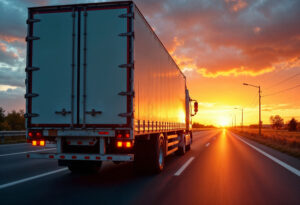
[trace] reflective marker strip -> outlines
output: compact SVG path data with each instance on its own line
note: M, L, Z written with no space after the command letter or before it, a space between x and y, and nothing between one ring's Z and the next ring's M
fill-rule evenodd
M257 151L270 159L280 165L288 170L298 176L300 176L300 171L293 167L289 165L274 157L258 148L251 144L247 142L241 138L237 135L233 133L230 133L238 139L246 144Z
M26 178L12 182L0 185L0 189L2 189L13 186L19 184L29 181L39 178L47 176L53 174L68 170L68 168L64 168L60 169L52 171L38 175L31 177Z
M57 149L56 148L52 148L50 149L46 149L38 150L23 152L13 153L0 155L0 157L7 156L15 155L22 154L30 153L35 152L41 152L51 150Z
M174 175L175 176L179 176L186 168L194 159L194 157L192 157L187 161L186 162Z

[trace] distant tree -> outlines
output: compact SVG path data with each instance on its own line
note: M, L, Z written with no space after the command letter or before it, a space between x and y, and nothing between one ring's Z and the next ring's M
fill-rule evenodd
M270 119L271 125L272 123L272 128L275 129L279 129L283 127L284 126L284 122L283 118L282 118L278 115L274 115L276 116L271 116Z
M24 130L25 128L25 123L24 112L25 111L21 110L18 112L14 110L12 112L8 113L6 117L5 118L5 122L6 122L8 126L7 127L11 130Z
M295 118L293 118L289 121L288 126L288 130L291 131L296 131L297 129L297 120L296 122Z
M5 111L1 106L0 109L0 123L3 122L4 122L5 116Z
M4 129L5 125L4 127L5 117L5 111L1 106L0 108L0 132L2 130L6 130Z
M193 123L192 126L192 128L204 128L205 126L203 124L197 123Z

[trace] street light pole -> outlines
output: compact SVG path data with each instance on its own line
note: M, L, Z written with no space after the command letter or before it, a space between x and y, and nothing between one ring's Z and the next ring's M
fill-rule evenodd
M240 108L241 109L241 129L243 129L243 108L244 107ZM239 108L235 107L234 109L239 109ZM236 117L236 116L235 115L235 117Z
M242 114L241 127L243 131L243 107L242 109Z
M262 126L261 117L261 89L259 85L259 136L261 136L261 130Z
M259 125L258 123L259 131L259 136L261 136L262 121L261 120L261 88L260 86L252 85L247 83L243 83L243 85L248 86L250 86L255 87L259 89Z

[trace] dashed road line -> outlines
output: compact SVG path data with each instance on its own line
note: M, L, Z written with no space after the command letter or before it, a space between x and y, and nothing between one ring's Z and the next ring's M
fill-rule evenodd
M183 164L183 166L173 175L176 176L180 176L180 175L188 166L194 159L194 157L192 157L187 161Z

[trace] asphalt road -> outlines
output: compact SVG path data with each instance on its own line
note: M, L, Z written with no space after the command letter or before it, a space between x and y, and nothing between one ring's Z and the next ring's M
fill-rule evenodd
M7 145L0 145L0 205L12 204L97 204L166 204L237 204L241 205L248 204L300 204L300 160L278 152L266 147L231 134L229 131L217 130L212 130L194 133L194 142L191 150L183 156L167 156L165 169L160 175L135 175L131 162L118 165L105 162L99 174L89 175L81 175L71 174L68 170L58 166L55 160L26 159L24 152L35 151L42 148L34 148L27 144Z

